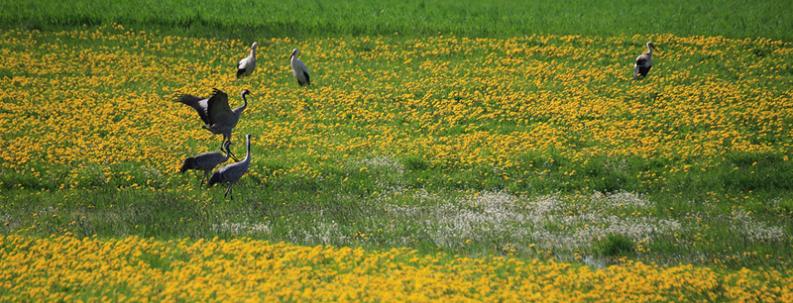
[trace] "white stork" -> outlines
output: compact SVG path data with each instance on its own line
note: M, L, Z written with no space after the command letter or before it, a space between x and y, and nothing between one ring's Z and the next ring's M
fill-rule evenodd
M249 55L238 62L237 69L236 77L239 78L250 75L254 71L256 64L256 50L258 46L257 41L252 43Z
M299 85L302 86L310 85L310 78L308 69L304 63L297 57L299 53L298 48L294 48L291 54L290 62L292 70L292 72L296 79Z
M656 48L652 42L646 42L647 51L637 57L635 62L634 71L633 75L634 79L639 79L639 77L645 78L650 70L652 66L652 56L653 52Z

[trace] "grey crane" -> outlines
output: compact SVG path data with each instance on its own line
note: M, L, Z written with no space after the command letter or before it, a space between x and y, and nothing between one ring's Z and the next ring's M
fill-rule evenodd
M292 70L292 72L296 79L299 85L302 86L310 85L310 78L308 69L304 63L298 58L299 50L296 48L292 51L290 59L290 63Z
M251 135L246 133L246 157L241 161L233 163L221 168L214 173L209 180L208 185L210 187L218 183L224 183L228 186L223 197L229 196L233 200L232 186L248 171L251 159L250 140Z
M256 51L258 46L258 42L253 42L249 55L238 62L237 69L236 77L239 78L250 75L254 70L256 66Z
M190 95L183 95L179 97L177 101L192 107L195 109L204 123L203 128L208 130L214 134L222 134L224 142L230 142L233 129L235 128L243 112L247 108L248 102L246 96L250 94L250 91L246 89L242 91L241 96L244 102L244 104L232 110L228 103L228 95L223 91L213 88L213 94L208 98L202 98ZM231 157L237 160L237 156L230 152ZM223 150L223 142L220 150Z
M227 161L230 157L230 142L225 142L221 148L224 149L225 153L215 152L210 152L202 153L193 157L189 157L185 159L179 171L181 174L189 170L199 170L204 172L201 182L208 181L211 172L216 166Z
M656 48L652 42L646 42L647 51L637 57L635 63L634 68L634 72L633 77L635 80L640 78L646 77L650 70L653 64L652 61L652 56L653 52Z

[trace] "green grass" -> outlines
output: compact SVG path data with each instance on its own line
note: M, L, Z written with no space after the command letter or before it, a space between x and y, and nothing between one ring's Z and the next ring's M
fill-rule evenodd
M623 256L630 255L635 253L635 245L632 239L626 237L618 234L609 234L606 238L594 244L594 248L597 253L602 256L613 257Z
M148 163L85 164L75 170L36 159L21 170L0 170L0 232L38 235L70 233L80 236L121 237L131 235L161 238L232 238L241 236L306 244L350 245L381 249L398 246L476 256L497 254L572 260L587 256L627 254L641 260L664 263L688 263L789 268L792 262L793 164L782 152L731 152L720 158L644 158L632 156L598 156L582 161L568 158L558 149L524 151L509 171L497 171L493 166L440 163L416 150L396 150L384 156L375 151L358 150L345 154L319 149L331 159L321 160L304 149L322 145L302 140L293 146L255 146L256 159L252 168L264 177L246 176L235 189L237 200L223 200L222 189L199 187L195 176L151 169ZM413 49L414 38L442 34L503 37L541 33L607 36L629 34L723 35L730 37L766 37L792 41L793 15L779 13L789 9L786 1L739 2L633 1L597 2L470 2L464 1L414 2L276 2L208 1L193 3L178 1L127 2L119 1L0 1L0 26L52 31L121 22L134 29L184 35L260 39L271 36L310 37L300 41L335 48L321 37L343 38L353 53L367 54L374 46L350 36L383 34L388 44L399 50ZM263 121L285 126L297 119L289 110L300 109L310 121L323 125L342 124L331 130L317 128L303 138L336 140L340 142L377 133L371 126L401 129L410 138L420 137L425 129L409 118L373 122L347 115L333 116L352 109L297 95L293 80L281 74L261 72L278 70L283 62L273 63L280 53L268 53L252 85L273 90L279 100L254 99L271 107L248 114L240 132L265 133ZM420 61L402 65L400 60L322 61L307 51L320 87L376 95L367 110L400 112L399 103L377 96L381 86L432 78L417 68ZM683 57L681 61L659 59L662 68L673 71L691 70L691 79L675 80L677 86L711 77L738 81L734 70L743 70L750 58L767 56L770 51L737 49L737 61L719 61L697 54ZM228 59L244 52L242 44L236 48L186 54L170 49L146 58L145 64L191 62L210 65L213 72L228 72ZM527 123L466 119L436 135L458 136L470 126L502 135L523 131L556 118L550 113L531 117ZM171 92L162 86L179 87L202 79L167 79L161 74L145 74L136 81L106 85L100 90L117 95ZM36 45L56 45L101 53L109 49L140 50L144 43L136 39L113 41L52 37L39 40ZM789 95L792 74L788 63L775 79L754 69L741 76L756 80L750 85L776 96ZM609 237L612 226L626 230L672 226L668 232L650 231L653 241L626 244L624 239ZM464 74L466 64L483 62L487 52L420 58L449 62L457 74L441 75L450 78ZM10 65L0 67L0 79L22 76L55 80L76 76L70 72L36 73ZM604 69L632 59L645 39L620 36L620 43L637 47L629 55L600 57L591 64ZM477 91L488 85L473 82L464 86L439 85L431 98L442 104L451 91ZM344 77L362 70L398 73L399 77L389 80ZM522 66L551 61L567 67L583 63L569 58L548 58L536 54ZM770 145L791 141L786 130L757 137L755 142ZM205 141L193 140L174 152L173 162L185 154L205 150ZM638 194L641 202L627 206L607 202L625 192ZM17 112L0 110L0 114L21 113L13 118L48 120L47 113L32 110ZM304 163L321 173L319 179L284 171ZM519 79L508 89L540 93L540 88L526 79ZM612 97L611 83L591 83L598 97ZM0 134L4 143L13 142L26 129L9 129ZM599 143L585 136L566 147L583 148ZM545 90L565 91L563 84L547 80ZM76 188L59 188L74 172ZM592 50L609 49L615 45L599 40ZM443 117L438 108L423 108L419 112ZM749 227L771 235L765 238L745 232ZM683 164L691 164L690 172L668 171ZM650 94L636 103L652 104L657 96ZM385 157L386 168L365 161ZM47 49L30 50L33 57L45 57ZM623 118L665 119L648 111L647 116ZM620 90L632 84L609 79ZM554 206L540 216L542 201ZM692 127L683 133L697 134L707 130ZM571 43L553 40L550 45L567 46ZM103 167L111 171L112 178L104 179ZM125 114L117 114L112 122L124 120ZM5 89L24 89L9 82ZM735 127L754 128L753 121ZM409 91L419 98L426 91ZM74 54L54 52L56 58ZM656 173L660 178L636 177ZM547 239L535 234L549 232ZM19 100L3 99L8 105ZM584 240L575 242L580 232ZM284 116L272 115L278 109Z
M430 1L326 1L252 1L234 0L186 1L182 0L146 1L96 1L86 0L64 1L47 0L29 1L1 0L0 5L0 25L34 28L120 23L146 29L154 29L200 35L241 37L327 35L404 35L413 36L445 34L476 36L507 36L537 34L568 34L601 35L671 33L678 35L720 35L730 37L763 37L793 41L793 16L789 15L790 3L785 0L746 1L738 0L722 1L712 0L692 2L683 0L659 1L626 0L606 1L521 1L509 0L487 1L460 1L452 0Z

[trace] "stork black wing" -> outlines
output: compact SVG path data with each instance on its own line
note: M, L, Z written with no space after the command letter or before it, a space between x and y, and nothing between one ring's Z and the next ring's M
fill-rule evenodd
M639 66L639 75L640 73L642 77L646 77L649 72L651 68L651 66Z

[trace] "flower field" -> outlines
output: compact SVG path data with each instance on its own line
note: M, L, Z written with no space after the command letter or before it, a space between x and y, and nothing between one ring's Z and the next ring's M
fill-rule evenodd
M630 82L631 60L646 37L591 38L574 36L538 36L504 39L440 37L391 41L387 38L365 37L350 39L317 38L300 41L273 38L260 46L260 77L236 82L228 67L244 48L242 41L197 39L157 35L118 29L76 30L51 33L8 31L3 34L2 123L6 125L3 140L14 143L1 150L2 168L23 171L36 178L64 172L53 168L66 165L69 172L54 179L58 188L87 186L92 182L112 182L121 186L137 186L157 180L140 180L123 171L109 171L110 164L133 163L165 177L179 165L181 156L217 145L201 127L193 112L171 102L177 93L208 95L215 86L236 94L246 87L254 92L250 111L238 132L255 134L255 147L269 157L300 152L301 160L270 174L291 173L314 177L322 175L322 165L373 154L410 158L427 166L455 168L493 167L492 174L520 187L525 179L556 173L575 178L585 187L592 176L577 176L593 159L616 158L654 159L653 167L628 176L640 186L663 185L670 174L695 168L704 171L719 166L727 156L738 154L787 155L792 149L793 94L790 89L793 44L763 39L733 40L715 37L686 38L663 35L648 37L664 48L652 81ZM294 89L284 55L292 45L306 50L306 59L314 63L319 85L309 90ZM80 172L94 169L97 179L86 180ZM261 163L253 176L266 180ZM570 163L570 168L554 163L558 158ZM22 186L24 182L10 180L6 186Z
M555 262L524 261L501 257L479 259L419 254L406 248L372 252L357 248L310 247L242 239L233 240L161 241L133 237L111 240L65 236L38 239L16 236L0 236L0 300L15 301L20 298L38 301L203 301L235 302L256 301L318 301L341 302L376 301L405 301L418 302L442 300L448 302L490 301L567 302L576 301L599 302L647 302L670 301L703 302L722 301L759 302L788 302L793 300L793 279L790 272L741 270L724 272L688 265L661 267L632 261L600 269Z
M116 24L43 30L16 28L0 31L0 270L0 301L484 301L621 302L696 301L793 302L793 159L793 42L774 39L662 34L640 35L529 35L510 37L355 35L259 38L257 69L249 78L235 79L235 66L252 41L230 38L173 34ZM177 173L185 157L218 149L221 139L208 133L192 109L173 101L182 93L207 97L214 87L227 91L232 108L242 103L239 92L250 89L249 104L234 132L232 150L243 155L244 134L252 134L252 168L235 187L235 200L223 200L222 189L199 185L198 175ZM649 78L633 81L633 61L649 39L659 46ZM296 46L312 73L310 86L302 89L290 75L289 54Z

